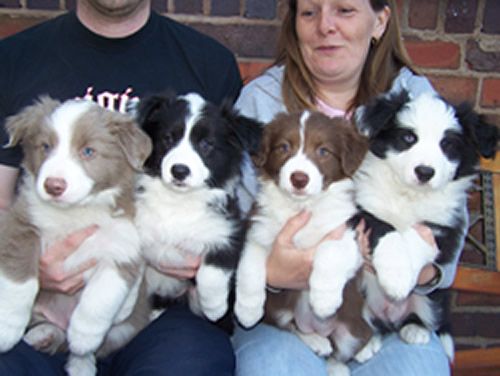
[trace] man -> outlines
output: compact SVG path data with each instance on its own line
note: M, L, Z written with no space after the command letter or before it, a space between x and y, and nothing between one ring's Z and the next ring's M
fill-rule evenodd
M225 98L235 99L241 87L241 80L234 57L228 50L214 40L172 20L151 12L151 0L77 0L76 11L68 13L0 41L0 59L2 66L0 74L0 129L0 141L3 146L8 140L3 124L6 118L32 102L40 95L47 94L56 99L85 98L92 100L107 108L122 111L145 95L172 89L180 94L193 91L218 104ZM98 363L99 374L122 375L141 371L149 375L197 375L201 374L228 375L233 373L234 361L231 345L227 335L206 321L195 316L183 305L168 310L121 350ZM95 228L84 228L61 242L48 247L40 263L40 280L42 287L72 294L84 286L82 273L94 264L81 265L77 270L65 271L62 266L65 259L93 232ZM0 374L56 375L61 373L65 362L65 354L53 356L38 352L22 342L9 352L0 356ZM19 148L1 148L0 153L0 209L5 209L12 203L22 155ZM198 260L187 260L185 269L167 269L164 271L178 277L192 277Z

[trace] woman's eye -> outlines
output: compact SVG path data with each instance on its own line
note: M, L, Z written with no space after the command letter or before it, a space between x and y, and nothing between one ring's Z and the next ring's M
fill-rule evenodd
M350 15L354 13L354 8L349 8L345 7L347 8L340 8L338 9L338 13L345 16L346 15Z
M87 146L87 147L82 148L80 152L82 158L86 160L88 160L94 157L96 152L94 148L90 147Z

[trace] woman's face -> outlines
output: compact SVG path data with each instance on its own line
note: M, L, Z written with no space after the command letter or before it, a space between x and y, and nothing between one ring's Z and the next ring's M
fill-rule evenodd
M372 38L379 39L384 33L390 14L390 9L386 6L383 11L375 12L372 8L369 0L297 0L297 7L296 28L300 50L306 65L311 72L315 80L323 83L358 80L362 71L369 49Z

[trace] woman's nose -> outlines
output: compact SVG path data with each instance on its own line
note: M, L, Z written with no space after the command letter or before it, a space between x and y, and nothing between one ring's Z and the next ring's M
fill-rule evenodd
M319 18L319 31L323 34L327 34L332 32L336 30L336 24L335 15L333 11L323 9Z

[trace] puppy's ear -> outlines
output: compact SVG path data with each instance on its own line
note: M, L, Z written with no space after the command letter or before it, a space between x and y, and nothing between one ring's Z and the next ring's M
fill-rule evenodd
M167 108L173 105L177 99L177 94L173 91L168 91L157 95L153 95L140 100L137 109L136 117L139 124L143 129L146 124L151 122L155 123L158 121L157 116L162 108Z
M152 143L149 137L138 125L134 118L128 115L123 114L102 109L104 121L110 132L117 137L119 145L129 163L135 170L139 171L142 167L145 161L152 151Z
M499 130L498 126L487 122L486 117L475 112L469 103L463 103L455 108L456 112L456 116L464 131L467 140L471 141L474 145L475 150L484 158L494 158L498 150L499 134Z
M227 100L222 103L221 109L222 115L228 122L240 146L251 154L254 154L258 151L262 135L263 124L255 119L241 115L233 106L229 100Z
M397 114L401 109L410 99L409 93L405 90L399 91L401 92L385 94L377 97L365 105L357 108L354 114L354 121L357 128L361 134L372 139L376 137L381 131L387 129L392 125Z
M5 127L9 136L9 142L3 147L12 147L23 143L24 140L39 132L39 126L36 125L42 123L46 119L48 119L51 114L61 103L47 96L41 96L34 104L24 107L20 112L15 115L11 116L6 119Z
M342 124L339 126L344 128L343 139L344 146L342 148L341 162L344 173L348 176L352 176L362 163L369 148L369 142L368 138L360 134L353 125L347 121L342 120ZM331 119L334 121L337 119Z

